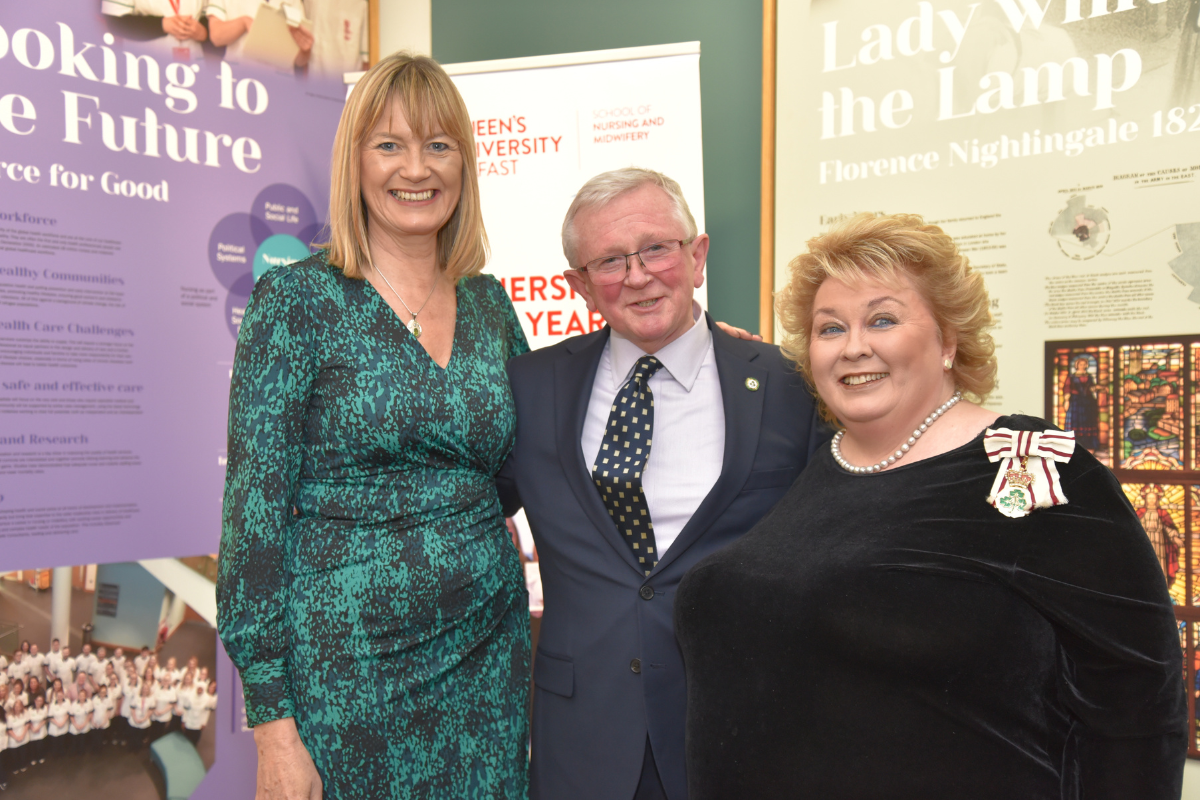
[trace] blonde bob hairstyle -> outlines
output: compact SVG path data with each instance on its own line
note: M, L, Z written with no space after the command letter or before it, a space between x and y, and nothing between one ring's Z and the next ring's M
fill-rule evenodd
M881 215L859 214L830 231L807 242L808 251L789 262L789 283L776 294L775 310L786 334L780 348L814 386L809 347L811 341L815 295L823 282L832 277L852 286L866 279L893 286L906 277L928 305L944 339L950 333L958 337L952 373L956 387L972 400L982 403L995 387L996 371L995 345L988 329L992 324L989 299L982 276L971 268L950 237L938 226L926 224L921 216L907 214ZM821 414L828 422L836 421L830 409L817 397Z
M366 139L390 107L392 99L397 98L411 128L421 138L440 131L456 141L463 159L462 190L456 210L437 235L439 265L453 281L480 274L489 256L489 247L481 213L475 147L470 119L464 101L446 72L431 58L399 52L382 59L357 82L343 110L333 145L328 241L321 245L327 250L327 260L350 278L361 279L370 260L367 235L367 209L361 193L361 149Z

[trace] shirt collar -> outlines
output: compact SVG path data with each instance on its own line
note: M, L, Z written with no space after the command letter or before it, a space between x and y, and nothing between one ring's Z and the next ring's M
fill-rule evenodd
M686 332L654 354L673 378L689 392L692 390L711 344L711 330L702 321L703 311L698 303L693 301L692 307L693 325ZM628 379L637 361L648 353L612 329L610 335L610 367L614 390L618 390Z

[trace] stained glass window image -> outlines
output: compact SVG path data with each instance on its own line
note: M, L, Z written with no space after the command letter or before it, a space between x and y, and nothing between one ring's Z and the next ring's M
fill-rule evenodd
M1113 385L1112 370L1113 348L1101 346L1059 348L1055 353L1053 395L1053 422L1061 428L1075 432L1077 445L1090 451L1103 464L1112 467L1112 413Z
M1120 467L1127 469L1156 469L1179 470L1183 468L1183 408L1182 404L1183 348L1182 344L1149 344L1121 346L1121 418L1120 422L1121 448Z
M1191 348L1191 364L1192 372L1190 390L1189 394L1191 398L1193 435L1191 441L1191 469L1200 469L1200 446L1198 442L1200 438L1200 391L1196 391L1200 383L1200 343L1192 343Z
M1184 534L1187 529L1185 522L1184 487L1180 485L1140 484L1130 484L1122 484L1126 495L1136 512L1156 554L1174 604L1187 606L1185 571L1184 567L1185 549Z
M1191 501L1191 524L1190 528L1191 546L1191 551L1192 605L1200 608L1200 485L1193 485L1188 488Z
M1175 337L1046 342L1045 417L1060 428L1074 431L1078 448L1086 449L1115 472L1156 557L1179 624L1185 682L1189 689L1189 704L1194 710L1189 739L1189 757L1200 759L1200 390L1200 333Z

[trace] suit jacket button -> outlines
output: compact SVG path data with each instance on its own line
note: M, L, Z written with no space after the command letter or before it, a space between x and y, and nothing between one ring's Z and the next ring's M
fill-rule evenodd
M641 660L638 658L634 658L630 663L630 668L632 672L636 674L640 674L641 670Z
M639 593L640 597L645 600L649 600L653 599L655 593L652 587L648 585L645 585L640 588Z

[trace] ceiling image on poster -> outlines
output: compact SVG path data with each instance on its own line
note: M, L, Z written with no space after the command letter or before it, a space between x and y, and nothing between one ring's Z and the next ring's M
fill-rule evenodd
M1076 195L1070 199L1066 207L1059 213L1052 226L1051 232L1064 255L1076 260L1090 259L1100 254L1108 243L1111 235L1111 227L1107 212L1104 208L1088 205L1086 195Z
M263 189L254 200L249 213L238 212L228 215L218 222L209 238L208 257L213 274L227 291L224 320L232 336L236 339L246 305L257 279L271 268L303 260L317 250L311 245L323 226L317 219L313 204L298 188L278 182Z
M1087 195L1077 195L1070 198L1065 208L1060 211L1050 227L1050 234L1055 240L1061 253L1071 259L1078 261L1091 259L1103 253L1113 234L1112 220L1107 209L1099 205L1089 204ZM1200 221L1171 225L1165 230L1172 231L1179 256L1166 262L1173 274L1190 288L1188 299L1200 305ZM1143 239L1125 248L1121 252L1137 246Z

